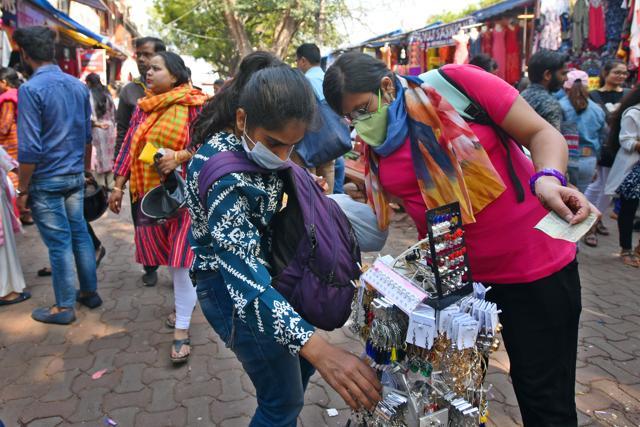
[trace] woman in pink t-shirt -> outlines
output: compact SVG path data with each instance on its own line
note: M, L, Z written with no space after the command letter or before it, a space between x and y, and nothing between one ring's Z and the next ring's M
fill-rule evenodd
M411 78L400 78L389 71L382 62L361 53L349 53L340 57L327 71L324 82L325 97L334 110L350 117L369 150L367 161L373 180L368 192L378 212L384 210L382 193L399 199L416 224L420 238L426 234L426 216L427 202L453 194L461 195L461 206L469 208L464 228L473 278L493 287L487 298L497 303L502 311L503 337L511 364L511 375L525 425L577 425L574 391L578 328L581 303L575 244L552 238L533 228L551 209L572 223L582 222L593 209L582 194L566 186L567 146L561 135L531 109L514 88L495 76L471 65L447 65L443 72L486 112L493 122L532 152L533 164L507 136L502 140L492 126L470 123L468 127L449 111L434 119L443 110L453 110L449 104L439 104L437 112L433 107L440 97ZM447 153L459 162L448 169L441 153ZM459 135L471 142L459 149ZM448 151L443 140L453 144L455 155ZM437 162L443 169L432 169ZM443 184L442 174L450 179ZM382 227L386 216L380 215ZM529 190L530 179L535 193Z

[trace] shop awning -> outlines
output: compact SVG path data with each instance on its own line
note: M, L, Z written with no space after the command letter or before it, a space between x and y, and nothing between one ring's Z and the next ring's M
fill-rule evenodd
M508 12L513 9L520 8L527 6L533 6L535 0L507 0L502 2L477 11L470 14L478 21L484 21L503 14Z
M30 2L47 12L57 19L62 24L61 29L64 33L80 43L87 45L106 49L117 55L125 55L123 53L113 46L108 37L95 33L73 19L66 14L52 6L47 0L30 0Z
M74 1L91 7L97 10L103 11L106 12L109 10L101 0L72 0Z
M426 42L429 48L433 48L446 46L455 44L452 37L463 27L473 24L476 21L471 17L467 17L453 22L436 25L432 24L426 27L414 31L411 35L414 38Z

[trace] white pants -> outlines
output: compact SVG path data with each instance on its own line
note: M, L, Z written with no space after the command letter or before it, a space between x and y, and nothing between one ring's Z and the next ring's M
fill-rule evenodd
M596 170L597 174L596 180L589 184L585 192L584 193L586 197L599 211L603 213L607 210L611 203L611 197L606 195L604 192L606 182L611 170L609 167L597 166Z
M169 267L173 279L176 317L175 329L181 329L188 330L189 328L192 315L197 299L196 291L189 276L189 269L185 268L175 268Z

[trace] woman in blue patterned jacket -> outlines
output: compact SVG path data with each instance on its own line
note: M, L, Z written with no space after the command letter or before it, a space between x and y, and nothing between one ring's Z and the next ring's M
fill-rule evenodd
M255 386L258 404L251 426L294 426L304 403L304 391L315 368L354 410L361 407L372 409L380 398L380 386L373 371L355 356L326 342L291 306L272 285L265 255L269 252L269 239L262 235L277 209L283 196L283 182L275 171L286 162L295 144L302 139L315 111L315 104L311 87L300 72L292 69L267 52L257 52L245 57L234 80L206 105L195 128L192 143L202 144L189 164L187 201L192 220L191 243L195 256L192 273L203 312L222 340L235 353ZM273 174L245 173L231 173L216 181L207 192L205 205L201 205L198 184L198 173L208 159L224 151L245 151L250 159L265 169L274 170Z

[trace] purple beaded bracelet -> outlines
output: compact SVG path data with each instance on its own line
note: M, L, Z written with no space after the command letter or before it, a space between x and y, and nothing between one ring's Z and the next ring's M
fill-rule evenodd
M564 175L559 170L546 168L541 170L536 173L531 177L529 182L531 191L534 196L536 195L535 189L535 185L538 179L544 176L552 176L558 179L562 186L567 186L567 181Z

